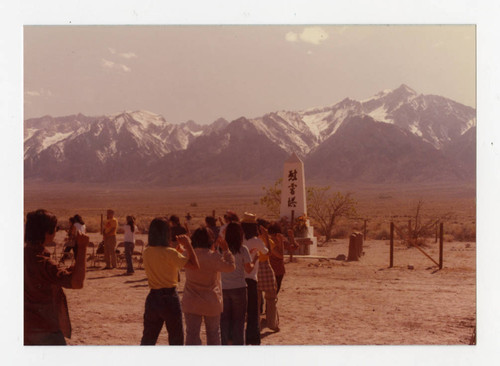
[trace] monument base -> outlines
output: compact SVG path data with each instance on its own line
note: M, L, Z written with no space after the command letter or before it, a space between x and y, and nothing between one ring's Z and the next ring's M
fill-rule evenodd
M302 255L317 255L317 239L314 235L314 229L312 226L308 226L308 231L305 237L299 237L295 238L295 242L298 244L299 248L295 250L293 254ZM285 254L290 254L288 250Z

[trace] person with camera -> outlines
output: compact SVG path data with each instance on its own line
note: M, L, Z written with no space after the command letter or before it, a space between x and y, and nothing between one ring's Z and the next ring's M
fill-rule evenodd
M24 268L24 345L66 345L65 338L71 338L71 327L67 302L63 288L76 289L81 289L84 283L86 266L86 249L89 242L89 237L77 231L75 239L79 254L76 258L74 266L63 270L52 260L46 246L53 243L57 230L57 219L55 215L42 209L27 213L25 229Z

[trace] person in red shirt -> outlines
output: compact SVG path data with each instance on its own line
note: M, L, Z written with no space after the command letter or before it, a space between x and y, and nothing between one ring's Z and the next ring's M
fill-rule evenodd
M24 270L24 345L66 345L65 337L71 338L71 327L67 303L63 288L82 289L85 277L86 259L86 249L89 242L88 236L76 232L76 243L78 251L74 267L66 269L60 269L54 261L50 259L50 255L45 246L53 242L57 231L57 217L46 210L41 209L27 214L25 229Z

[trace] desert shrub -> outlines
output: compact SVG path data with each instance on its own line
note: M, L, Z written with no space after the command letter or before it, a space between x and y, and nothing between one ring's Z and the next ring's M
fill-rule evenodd
M190 205L192 207L198 207L198 204L195 202L191 202Z
M446 242L451 242L455 241L455 237L451 234L443 234L443 241Z
M88 233L96 233L100 232L100 222L99 224L93 221L89 223L86 223L86 228Z
M341 238L347 238L350 234L350 232L348 228L343 226L342 226L335 228L333 231L332 238L338 239Z
M390 238L390 233L388 229L383 228L375 232L373 236L375 240L386 240Z
M463 224L458 226L456 226L452 228L451 233L454 237L455 240L460 241L476 241L476 232L475 225L471 224L467 225L468 224Z

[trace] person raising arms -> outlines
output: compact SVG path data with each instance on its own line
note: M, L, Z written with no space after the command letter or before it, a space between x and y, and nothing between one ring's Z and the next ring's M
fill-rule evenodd
M67 303L63 288L76 289L81 289L84 283L86 264L86 251L89 241L89 237L77 231L75 239L79 254L76 258L74 267L63 269L58 268L57 264L50 259L50 255L45 246L53 242L57 231L57 219L55 215L42 209L27 213L25 229L24 270L24 345L66 345L65 338L71 338L71 327Z
M178 280L178 273L181 268L199 269L200 267L196 254L189 240L183 235L178 236L177 240L182 242L185 248L179 244L176 249L169 246L170 238L169 224L166 218L154 218L150 224L148 238L148 245L143 254L144 266L150 290L145 303L143 335L141 341L141 345L155 345L163 325L166 325L170 345L184 345L184 337L181 307L177 291ZM187 256L182 255L184 251Z

